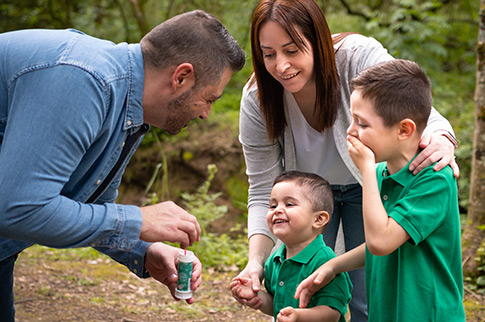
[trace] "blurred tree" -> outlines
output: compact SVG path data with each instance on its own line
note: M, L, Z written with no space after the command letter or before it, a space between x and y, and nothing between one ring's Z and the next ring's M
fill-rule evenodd
M477 64L476 79L475 102L475 126L473 146L470 198L468 212L467 223L463 235L463 246L464 272L466 276L476 276L478 273L478 260L480 257L476 252L484 242L485 236L484 232L485 230L485 0L481 0L480 17L477 49Z

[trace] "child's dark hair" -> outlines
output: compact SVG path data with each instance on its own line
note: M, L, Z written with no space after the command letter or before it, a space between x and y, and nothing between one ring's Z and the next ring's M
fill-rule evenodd
M282 173L275 178L273 185L282 182L289 182L287 181L295 182L299 186L306 187L309 195L308 198L312 204L313 210L316 211L325 211L332 215L334 206L333 197L333 193L330 185L328 181L319 175L313 173L297 171L288 171Z
M405 118L409 118L415 122L418 133L422 133L427 123L431 111L432 103L431 84L426 74L417 63L407 60L397 59L377 64L362 71L350 81L352 91L357 90L361 90L361 97L371 101L374 105L376 113L383 118L384 125L391 126L398 123Z

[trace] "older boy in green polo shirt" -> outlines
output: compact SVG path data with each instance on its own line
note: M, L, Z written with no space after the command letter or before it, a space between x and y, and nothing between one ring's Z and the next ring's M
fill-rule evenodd
M331 187L327 181L318 175L296 171L291 171L279 175L274 181L267 218L268 227L284 244L268 258L265 267L265 278L264 283L266 292L260 291L257 295L262 301L261 311L269 315L273 315L278 322L288 321L345 321L344 317L351 297L350 293L352 286L347 273L338 274L332 282L313 295L307 308L303 309L298 308L298 300L293 297L298 284L312 273L318 267L330 259L335 257L335 253L325 245L321 234L329 221L329 217L333 210L333 199ZM231 290L242 297L253 294L249 279L237 278L231 282Z
M408 170L409 164L420 150L419 142L427 121L432 103L430 83L426 75L416 63L403 60L394 60L368 68L352 80L351 110L353 121L348 130L349 153L362 174L364 227L366 244L344 254L320 268L297 288L297 294L303 307L317 284L323 285L336 272L352 270L365 264L369 319L373 322L446 321L465 321L463 302L463 280L461 261L460 228L456 182L450 166L436 172L431 166L414 175ZM375 162L383 162L376 167Z

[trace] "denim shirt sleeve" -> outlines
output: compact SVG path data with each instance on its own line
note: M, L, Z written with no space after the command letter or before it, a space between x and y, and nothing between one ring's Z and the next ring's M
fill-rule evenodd
M124 252L130 252L141 246L139 238L142 220L140 208L134 206L120 205L112 203L100 204L86 204L61 195L62 189L91 146L95 144L104 120L106 94L95 78L79 68L67 65L53 67L27 72L10 85L9 90L10 109L1 148L0 159L0 196L9 196L0 198L0 236L7 238L61 248L90 246ZM59 88L62 88L62 100L59 100Z

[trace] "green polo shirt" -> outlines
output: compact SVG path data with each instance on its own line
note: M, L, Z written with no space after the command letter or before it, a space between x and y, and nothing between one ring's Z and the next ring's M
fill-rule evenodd
M374 322L385 321L403 322L416 321L465 321L463 302L463 279L461 261L461 243L457 188L451 167L447 167L436 173L431 166L421 171L415 176L408 170L409 164L395 174L389 176L386 164L382 163L377 166L377 176L381 199L388 215L404 228L411 238L391 254L384 256L374 256L367 249L365 263L369 320Z
M291 258L285 260L286 254L286 249L285 245L282 246L267 259L265 266L265 279L264 284L267 292L273 296L273 307L275 319L281 309L290 306L295 308L299 308L299 300L293 298L298 284L314 272L320 266L332 258L336 256L332 249L326 246L321 235L320 235L299 253ZM325 305L337 309L341 314L340 321L345 321L345 314L347 310L347 306L351 298L352 285L347 273L343 273L337 275L333 281L313 295L312 299L307 307L312 307L320 305Z

